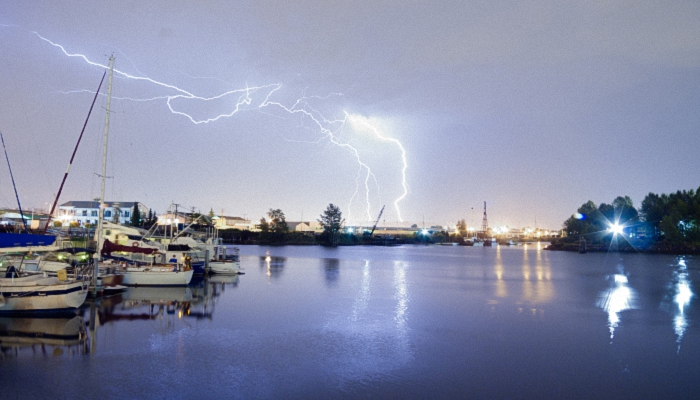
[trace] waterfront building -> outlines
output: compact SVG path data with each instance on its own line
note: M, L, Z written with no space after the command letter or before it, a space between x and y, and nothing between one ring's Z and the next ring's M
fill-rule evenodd
M223 230L230 229L248 230L252 231L255 230L255 224L252 224L250 220L244 218L232 216L216 216L212 218L215 228Z
M319 233L323 232L323 228L319 222L315 221L286 221L288 227L290 231L303 232Z
M91 225L96 225L98 220L99 201L69 201L58 206L58 208L54 216L54 220L62 222L62 226L69 226L74 223L80 226ZM138 205L139 211L143 220L148 214L149 209L143 204L139 202L127 202L105 201L104 214L104 219L111 222L115 222L116 217L120 224L129 224L131 220L134 205Z

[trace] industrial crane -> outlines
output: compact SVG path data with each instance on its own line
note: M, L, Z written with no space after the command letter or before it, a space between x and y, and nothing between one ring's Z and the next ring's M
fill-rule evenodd
M384 205L380 211L379 215L372 228L370 233L369 234L370 238L372 236L379 222L384 210L385 206Z

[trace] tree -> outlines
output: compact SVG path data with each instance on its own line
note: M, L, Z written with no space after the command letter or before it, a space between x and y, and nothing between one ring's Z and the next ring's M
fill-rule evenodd
M208 214L211 220L212 219L214 219L212 218L216 215L215 214L213 210L213 208L210 208L210 210Z
M267 214L270 220L269 224L271 231L278 234L282 234L287 233L289 229L286 223L285 216L283 212L279 209L270 209Z
M342 219L342 213L338 207L331 203L330 203L317 221L320 223L323 228L323 232L321 236L321 241L327 244L335 246L337 245L337 235L340 230Z
M270 229L269 225L265 219L266 218L261 218L259 226L260 231L264 233L268 233L270 230Z
M467 227L466 220L464 219L460 220L458 220L457 225L457 229L461 237L465 237L467 234Z
M590 200L577 209L577 213L565 221L564 228L569 236L578 238L581 235L587 235L596 231L597 229L594 224L599 212L598 208L594 202Z
M132 211L131 220L131 225L135 227L140 227L142 223L142 219L138 205L138 203L135 203Z
M342 213L338 207L331 203L327 207L325 211L320 215L320 219L317 220L323 228L325 233L335 234L340 230L340 226L342 221Z

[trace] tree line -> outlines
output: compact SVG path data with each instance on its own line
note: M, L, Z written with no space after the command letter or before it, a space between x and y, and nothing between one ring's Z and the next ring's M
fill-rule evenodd
M602 203L598 206L590 200L577 209L577 211L562 224L568 237L553 243L553 248L565 248L569 245L583 240L592 245L598 245L607 249L614 239L621 250L635 250L665 252L684 252L695 253L700 252L700 188L696 190L680 190L674 193L664 194L648 193L643 200L639 208L635 208L629 196L618 196L610 204ZM614 227L618 229L616 234ZM567 248L573 249L572 245Z

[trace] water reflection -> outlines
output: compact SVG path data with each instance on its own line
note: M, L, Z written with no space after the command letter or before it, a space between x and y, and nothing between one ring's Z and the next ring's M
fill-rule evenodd
M534 283L533 285L533 279L528 279L525 283L528 287L528 292L523 294L523 300L532 303L545 303L550 301L554 296L554 285L552 281L552 277L551 266L548 259L543 255L544 251L538 241L538 245L536 253Z
M504 298L508 296L508 291L506 283L503 276L504 272L503 263L501 253L501 247L496 245L496 255L494 267L494 271L496 276L495 291L495 295L500 298Z
M635 291L629 286L627 276L623 274L615 274L606 278L612 281L610 288L604 291L599 295L598 306L608 313L608 321L611 343L614 336L614 332L620 321L620 313L625 310L637 308L636 302L637 296Z
M224 275L216 274L208 277L208 282L212 284L219 284L223 292L226 286L237 287L239 282L239 275Z
M340 273L339 265L340 263L339 259L335 258L325 258L322 263L323 265L325 280L327 286L337 286Z
M358 317L366 310L370 299L370 284L371 280L370 271L370 264L369 260L365 260L365 263L362 272L362 279L358 295L355 299L352 312L350 319L351 321L356 322L358 321Z
M673 301L676 307L674 307L675 312L673 326L677 339L678 348L677 351L680 352L681 342L687 328L688 324L685 314L685 310L694 294L693 295L689 278L687 265L685 259L682 258L678 260L676 272L674 270L673 284Z
M402 363L407 363L411 357L411 353L408 336L409 330L407 323L409 298L406 277L407 262L402 261L394 261L394 284L395 288L396 312L394 319L396 323L397 335L397 358Z
M26 351L33 355L54 356L60 356L67 352L69 354L83 354L87 351L86 344L86 334L84 321L82 317L75 315L68 315L64 316L55 316L40 318L18 317L0 317L0 358L15 357Z
M132 321L154 321L153 328L162 333L171 333L180 325L187 324L186 320L212 320L216 302L227 287L236 287L239 279L238 275L229 276L216 275L203 278L193 286L183 287L131 287L121 293L87 302L90 310L83 309L82 312L89 311L89 321L88 342L85 347L89 353L95 354L98 348L97 333L102 327L117 323L121 324Z
M272 256L267 252L266 256L261 256L259 259L259 264L260 268L264 270L268 278L273 278L278 279L281 275L283 271L286 261L286 257Z

